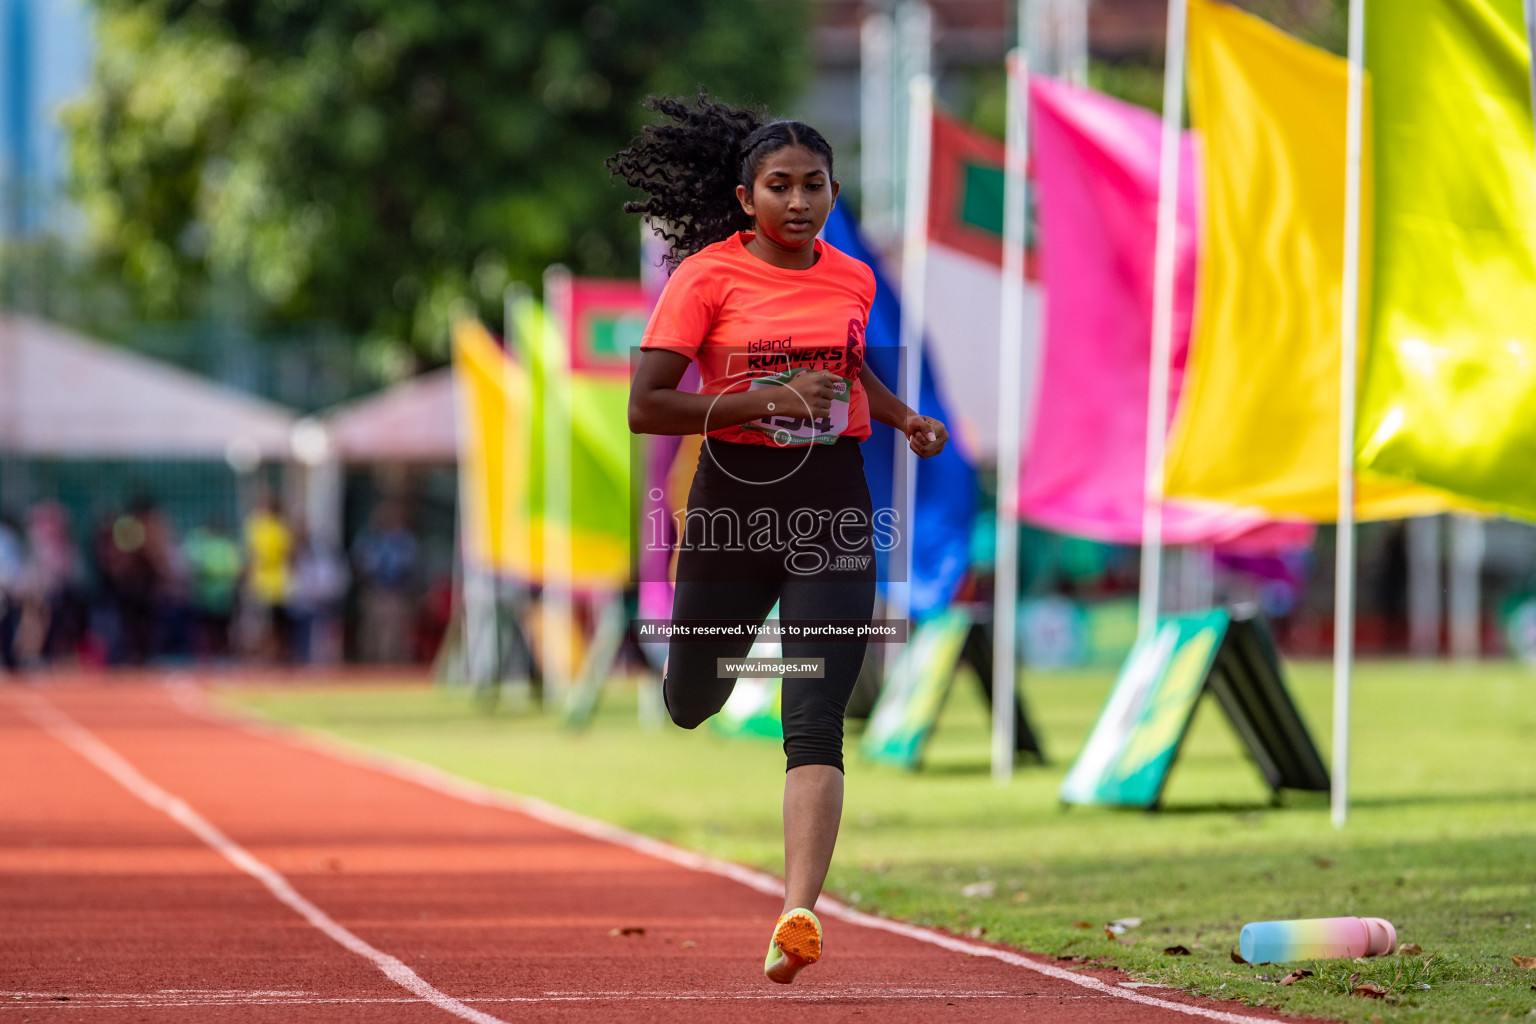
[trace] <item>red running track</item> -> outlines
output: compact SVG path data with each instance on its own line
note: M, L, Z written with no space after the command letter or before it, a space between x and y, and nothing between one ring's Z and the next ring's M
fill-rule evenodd
M916 1021L1188 1022L1280 1019L1272 1013L1155 988L1126 988L1115 971L1066 971L1051 960L877 919L822 901L828 954L787 988L764 980L760 961L780 903L771 878L659 844L565 812L397 762L376 762L205 712L195 690L140 681L0 687L0 1021L181 1022L250 1021L782 1021L786 1009L822 1021Z

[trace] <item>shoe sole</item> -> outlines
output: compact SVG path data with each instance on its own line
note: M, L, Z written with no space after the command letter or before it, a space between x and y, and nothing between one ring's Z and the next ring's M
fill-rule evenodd
M806 963L814 963L820 959L822 942L820 932L813 920L802 914L796 914L779 923L775 931L773 940L785 953Z
M765 969L766 976L772 981L783 984L791 983L802 968L819 960L821 953L821 935L814 921L804 914L797 914L781 921L774 932L773 943L781 955L777 961Z

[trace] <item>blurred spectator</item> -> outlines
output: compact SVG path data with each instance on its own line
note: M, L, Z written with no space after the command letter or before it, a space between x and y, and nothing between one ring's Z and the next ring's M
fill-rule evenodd
M141 505L139 513L145 528L145 557L153 568L154 586L151 595L152 623L150 658L187 657L191 650L189 601L190 571L181 549L174 541L172 528L168 519L159 508L146 501Z
M91 534L89 549L97 585L92 604L90 627L104 649L104 660L110 664L123 661L122 625L120 612L121 600L118 589L122 571L122 557L113 540L113 526L117 518L116 514L103 514L98 516Z
M115 662L139 665L149 660L156 648L156 606L161 568L157 553L151 551L150 522L155 510L147 500L137 498L128 511L111 519L95 539L96 557L107 590L115 606L119 636L109 656Z
M73 657L81 638L82 622L80 595L81 565L77 550L70 535L66 511L59 503L49 501L33 506L28 516L27 531L28 559L21 575L22 609L16 640L18 660L28 662Z
M416 655L418 661L431 661L437 654L447 633L453 612L454 586L452 574L445 573L438 576L428 587L422 599L416 626Z
M1389 650L1406 650L1408 642L1409 553L1406 520L1383 523L1374 554L1365 564L1371 564L1376 574L1374 601L1376 612L1380 619L1381 644Z
M25 564L25 553L19 528L9 517L0 514L0 665L9 670L16 670L15 638L21 615L21 586Z
M193 650L200 657L226 658L231 654L230 631L239 586L242 564L239 546L220 523L192 529L182 547L189 575L190 605L194 623Z
M301 530L298 534L287 605L293 625L293 661L311 664L330 664L340 660L339 623L342 606L350 581L350 574L345 561L333 546Z
M285 660L290 638L290 623L285 605L290 585L290 566L293 548L292 533L279 514L276 498L265 496L247 518L244 525L246 565L245 592L248 621L247 644L252 652L270 660Z
M384 502L375 509L372 523L359 534L352 545L352 555L360 587L361 612L359 651L361 659L368 662L399 663L410 661L413 653L413 625L412 590L415 579L418 555L416 538L405 525L401 507L395 502Z

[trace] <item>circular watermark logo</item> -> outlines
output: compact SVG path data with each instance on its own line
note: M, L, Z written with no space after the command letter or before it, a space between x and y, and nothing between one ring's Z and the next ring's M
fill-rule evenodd
M710 449L709 421L716 404L723 395L739 392L724 390L715 395L706 411L703 447L716 467L732 479L749 486L770 486L786 480L798 472L808 461L811 447L818 442L814 441L798 446L805 449L801 459L793 468L780 476L770 480L749 480L738 476L722 465ZM768 435L780 450L792 446L793 436L788 430L780 428ZM805 410L805 418L814 423L815 417L805 397L793 389L786 386L781 389L793 394ZM736 375L735 379L748 381L748 388L752 380L771 379L773 375ZM770 402L767 407L771 413L775 411L775 403Z

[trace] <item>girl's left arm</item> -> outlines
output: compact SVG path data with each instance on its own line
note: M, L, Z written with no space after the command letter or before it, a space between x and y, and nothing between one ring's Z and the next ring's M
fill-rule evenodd
M907 436L910 449L921 458L929 458L943 450L949 436L944 424L935 418L919 415L899 399L878 379L866 362L860 369L859 378L865 387L871 418L901 431Z

